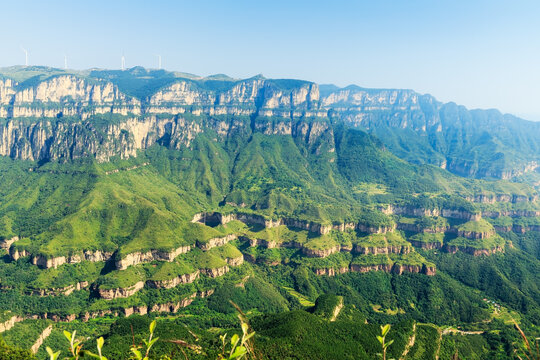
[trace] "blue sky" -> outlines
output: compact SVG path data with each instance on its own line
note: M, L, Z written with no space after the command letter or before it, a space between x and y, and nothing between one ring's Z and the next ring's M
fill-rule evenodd
M276 78L298 78L343 86L354 83L366 87L412 88L422 93L430 93L442 101L454 101L470 108L494 108L540 121L540 1L429 0L313 1L254 1L204 1L112 1L20 1L1 2L0 11L2 20L0 66L24 64L23 46L30 51L30 64L62 67L66 53L70 67L80 69L93 67L120 68L120 54L125 53L127 66L157 67L157 54L162 54L163 68L205 75L224 73L234 77L249 77L259 73Z

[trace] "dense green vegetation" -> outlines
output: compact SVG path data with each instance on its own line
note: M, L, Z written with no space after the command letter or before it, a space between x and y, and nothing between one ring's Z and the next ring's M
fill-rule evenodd
M239 333L234 302L244 311L255 333L256 348L268 359L373 359L379 350L380 324L391 324L389 356L398 359L407 350L407 359L450 358L455 354L467 359L511 359L517 336L511 327L513 318L531 336L538 336L540 323L540 243L537 192L525 184L462 178L440 168L419 163L443 164L482 177L498 176L490 171L508 171L508 164L517 154L504 155L500 160L478 152L489 145L503 152L511 145L504 139L472 142L473 131L449 137L475 153L467 161L444 139L427 140L409 129L366 129L387 136L378 138L348 126L334 117L241 115L195 115L187 104L185 114L176 114L162 134L150 133L145 141L153 145L128 158L110 150L110 161L88 157L87 147L80 144L54 160L45 157L36 162L0 158L0 300L1 322L7 325L14 315L20 321L3 334L7 344L29 348L48 324L54 328L36 356L45 358L44 346L63 349L63 329L93 340L104 335L106 357L125 359L131 345L144 339L151 319L157 318L160 339L153 351L183 359L177 344L165 341L181 339L205 349L184 348L192 358L215 358L220 350L219 335ZM204 79L191 75L136 68L125 71L97 71L73 74L92 82L112 81L122 91L148 105L149 96L171 84L184 81L188 90L219 94L245 82L218 75ZM93 116L83 122L75 116L58 117L47 125L58 129L71 123L77 136L118 149L133 145L133 135L120 128L130 116L113 113ZM28 67L3 70L4 76L18 80L18 89L34 86L45 78L58 76L63 71ZM266 82L265 92L293 94L294 89L312 84L288 79ZM445 120L457 114L473 120L485 116L444 105L440 114ZM366 125L386 121L382 110L362 123ZM170 127L182 128L191 123L196 131L176 134ZM0 343L0 352L21 353ZM261 104L238 104L243 111ZM42 119L27 118L25 124L41 123ZM109 139L112 127L118 127L118 134ZM155 119L171 118L171 114L159 114ZM147 113L140 120L155 120Z

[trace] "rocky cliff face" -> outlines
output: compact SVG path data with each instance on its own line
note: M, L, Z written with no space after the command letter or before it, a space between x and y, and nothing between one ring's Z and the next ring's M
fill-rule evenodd
M446 251L453 254L459 251L475 256L487 256L500 252L504 252L505 249L504 246L496 246L490 249L481 249L465 246L457 246L445 245L445 247Z
M145 149L161 139L167 138L167 146L174 148L188 146L197 134L208 128L224 136L239 125L234 120L227 122L223 121L199 123L185 118L192 115L221 115L276 116L285 120L281 123L259 122L254 128L266 133L290 134L294 131L289 120L295 116L326 116L325 112L318 113L319 94L317 85L309 82L299 82L294 86L287 88L281 87L279 83L263 79L250 79L236 83L226 90L214 90L186 80L180 80L165 88L158 91L142 101L122 93L115 84L101 80L85 79L72 75L63 75L52 77L32 85L19 84L9 79L0 81L0 118L6 118L0 125L0 155L27 160L43 160L70 159L90 156L106 162L113 156L124 158L135 156L138 149ZM106 115L108 121L96 121Z
M174 278L165 280L147 280L146 283L149 287L154 288L164 288L166 289L175 287L181 284L191 283L199 278L200 271L197 270L193 273L180 275Z
M217 268L209 268L201 269L201 273L202 273L212 278L214 278L222 276L228 272L229 272L230 269L229 266L225 265L225 266Z
M166 261L170 262L174 260L178 255L189 252L191 250L191 246L181 246L177 248L170 251L154 250L150 250L143 253L139 252L128 254L122 258L117 260L115 264L117 270L124 270L131 266L143 263L154 261Z
M378 136L394 153L401 157L416 163L428 163L444 168L461 175L475 177L492 177L508 179L538 169L540 142L540 125L533 122L528 122L509 115L504 115L495 110L470 110L452 103L442 104L429 95L421 95L409 90L381 89L367 89L351 86L343 89L321 88L321 102L324 108L329 109L329 117L342 120L351 126L363 129ZM516 158L496 156L495 151L483 159L470 154L480 149L484 156L490 147L500 153L511 152L516 149L515 144L524 141L528 145L518 146L520 154ZM427 151L422 154L410 151L409 143L414 143L423 147ZM394 142L394 136L402 137L404 141ZM514 138L507 137L507 133L512 133ZM389 132L393 135L387 136Z
M394 245L384 246L380 247L376 246L354 245L353 252L359 254L370 254L374 255L381 254L407 254L411 252L411 247L407 245L400 245L398 246Z
M0 248L7 250L9 250L9 249L13 243L19 240L19 236L15 236L13 237L0 240Z
M212 238L207 241L203 242L198 242L197 245L200 248L204 251L206 251L212 249L212 248L224 245L229 242L237 238L238 237L234 234L230 234L223 237Z
M448 218L462 219L472 221L479 221L482 217L482 213L472 213L468 211L453 209L440 209L436 208L432 209L420 208L409 206L393 206L391 205L387 207L379 209L386 214L404 215L417 217L421 217L425 216L430 217L438 217L440 216Z
M263 123L255 124L253 130L278 134L295 134L290 120L306 117L326 118L371 132L379 136L394 153L413 162L431 163L461 174L470 176L507 178L536 170L540 161L538 156L540 132L540 125L505 116L495 111L471 111L453 104L442 104L429 95L421 95L411 90L381 89L368 89L352 86L343 89L331 88L300 80L272 80L259 77L237 81L193 80L178 78L160 88L152 88L137 97L127 95L132 89L124 83L113 83L110 77L98 75L81 76L66 73L18 83L8 78L0 79L0 117L6 120L0 127L0 153L15 158L35 160L93 156L105 161L113 155L134 156L134 149L146 146L140 140L149 136L140 133L130 125L120 125L133 116L135 121L146 123L153 115L166 116L172 119L196 115L227 115L256 117L270 117L281 120L271 126ZM489 132L494 142L500 141L502 147L513 150L514 142L508 140L505 134L513 132L522 139L521 155L514 161L495 157L485 160L468 156L478 145L478 140L484 132ZM124 138L113 145L111 140L84 138L81 128L96 126L95 119L104 116L110 119L116 115L116 127L125 131ZM383 136L384 130L398 134L402 131L417 134L410 141L426 140L427 152L415 153ZM234 121L222 123L214 128L221 136L235 126ZM184 126L176 136L180 139L189 138L194 130ZM147 134L156 132L159 137L159 121L149 121ZM80 149L89 148L84 154L67 152L74 144L80 144ZM119 134L109 127L103 136L118 139ZM44 142L53 144L57 151L50 151ZM106 151L98 151L96 144L106 147ZM23 118L33 118L30 122L15 121ZM54 136L58 131L64 132L64 137ZM302 129L295 129L301 135Z
M145 283L146 282L140 281L127 288L121 288L105 289L99 288L98 291L100 297L104 299L109 300L120 298L126 298L133 295L144 287Z
M89 287L89 281L82 281L72 285L70 285L65 287L57 288L39 289L35 289L29 293L31 295L35 295L43 297L48 296L58 296L62 295L67 296L74 292L74 291L78 291Z
M339 252L341 248L339 245L337 245L327 249L314 249L303 247L302 250L303 254L308 257L318 257L323 258L335 253Z
M37 117L60 118L64 116L76 116L82 119L95 115L108 113L125 115L129 113L140 114L140 101L126 95L119 91L117 86L111 83L84 79L71 75L61 75L52 77L30 86L24 85L19 86L16 82L10 80L0 81L0 117L8 118L31 117Z
M14 315L7 320L2 323L0 323L0 333L10 330L16 323L24 320L24 318L16 315Z
M323 224L311 221L291 218L267 219L260 215L255 214L239 213L223 214L216 212L211 213L199 213L194 215L192 222L206 223L207 222L217 222L221 224L225 224L234 220L240 221L248 225L262 225L267 228L272 228L284 225L290 228L305 230L322 235L328 234L333 230L341 231L354 230L358 230L362 232L383 234L394 230L396 226L388 226L374 227L359 223ZM270 247L275 247L276 243L266 243L262 240L263 246Z

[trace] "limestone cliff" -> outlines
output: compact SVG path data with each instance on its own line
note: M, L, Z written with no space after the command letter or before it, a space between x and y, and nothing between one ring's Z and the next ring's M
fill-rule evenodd
M137 72L146 72L143 68L122 72L122 79L133 75L132 82L119 82L107 71L72 74L58 70L52 74L45 72L33 78L18 82L6 76L0 77L0 118L6 119L0 127L0 153L15 158L35 160L94 156L103 161L115 155L126 157L135 155L134 149L144 148L135 128L121 125L129 118L145 123L154 116L165 116L171 120L193 116L207 116L230 115L254 118L273 118L272 122L252 123L252 130L277 134L288 134L301 136L307 127L295 127L290 121L305 118L324 118L368 131L379 136L396 155L416 163L430 163L466 176L511 178L539 168L540 160L537 153L540 126L493 111L470 111L453 103L443 104L429 95L422 95L410 90L388 89L368 89L355 86L344 88L319 85L308 81L266 79L261 76L248 79L219 81L209 78L180 78L170 74L167 82L159 86L145 88L143 83L153 76L137 77ZM470 156L484 132L489 132L496 143L510 153L514 151L515 141L507 139L506 133L514 133L522 138L520 154L514 158L484 156L486 160ZM89 139L81 134L85 127L96 130L98 119L106 119L125 132L120 135L113 130L96 132L104 134L102 139ZM409 147L391 141L395 136L382 136L389 131L396 135L408 134L407 139L425 147L426 151L412 152ZM212 129L222 136L239 125L233 121L218 121ZM159 135L159 123L150 121L148 133ZM80 148L72 154L67 150L77 143ZM52 152L44 144L45 140L58 150ZM50 135L59 131L66 133L62 137ZM96 143L108 149L99 152ZM177 133L178 138L185 138L191 135ZM174 146L187 143L175 141ZM81 155L80 149L90 148ZM489 202L490 198L477 199ZM119 140L113 145L113 138Z

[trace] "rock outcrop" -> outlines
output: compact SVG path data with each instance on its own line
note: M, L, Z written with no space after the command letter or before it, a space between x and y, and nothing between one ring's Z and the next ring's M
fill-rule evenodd
M327 249L311 249L313 248L302 247L302 251L305 256L310 257L318 257L323 258L335 253L339 252L341 248L339 245L337 245Z
M192 222L197 222L207 224L226 224L231 221L236 220L249 225L261 225L267 228L272 228L284 225L290 228L305 230L322 235L328 234L332 230L342 231L353 230L357 230L368 233L384 233L393 231L396 226L381 226L379 227L371 226L361 223L322 224L312 221L290 218L268 219L260 215L255 214L237 213L223 214L216 212L211 213L196 213L192 219Z
M457 236L464 237L470 239L486 239L491 237L495 235L495 230L493 229L494 230L480 231L472 231L458 230L457 234L459 235Z
M507 203L511 203L534 202L538 200L538 195L533 195L529 196L513 194L480 194L478 195L465 197L466 200L477 203L493 204L499 202Z
M205 268L200 270L201 272L202 273L212 278L216 278L217 277L222 276L227 273L230 269L228 265L227 265L217 268Z
M388 215L392 214L397 215L402 215L420 217L428 216L429 217L434 217L443 216L441 217L460 219L471 221L479 221L482 217L482 213L473 213L468 211L455 209L440 209L436 208L432 209L418 208L410 206L396 206L390 205L379 210Z
M145 283L144 281L140 281L127 288L116 288L108 289L98 288L98 292L100 297L104 299L109 300L120 298L126 298L133 295L144 287Z
M9 78L0 78L0 116L10 122L23 118L39 119L40 126L24 126L21 131L7 135L12 141L6 146L5 136L0 136L0 152L12 157L35 160L60 158L60 149L69 149L72 136L80 136L80 123L101 116L125 118L133 116L142 121L154 117L224 116L260 118L267 117L275 120L263 122L254 121L252 130L270 134L303 135L308 125L296 126L292 120L305 118L326 119L377 134L381 131L407 131L426 139L422 144L428 150L415 153L408 148L390 141L386 145L395 153L415 163L430 163L465 176L509 178L535 171L539 165L536 139L540 138L540 125L493 111L468 110L453 103L443 104L429 95L421 95L411 90L389 89L367 89L356 86L341 88L321 86L305 80L273 80L258 76L248 79L223 81L216 87L210 85L214 79L195 78L191 79L171 77L168 84L136 98L123 92L110 80L116 77L107 71L92 71L85 76L65 73L52 75L43 69L41 76L20 84ZM474 141L487 131L505 148L515 152L515 146L507 141L506 134L515 132L525 137L521 151L523 156L495 161L472 159L466 154L478 144ZM87 136L86 155L104 159L114 156L136 156L132 150L138 146L135 133L127 130L123 139L116 142L109 136L96 142L111 150L107 152L92 153L95 143ZM45 136L48 126L54 126L65 117L70 117L70 133L63 137ZM217 120L211 129L221 136L241 126L241 121L225 122ZM127 71L126 76L133 75L133 82L140 80L141 73L147 72L146 80L153 77L146 69L134 68ZM480 194L471 198L476 202L493 202L493 195ZM80 156L79 151L63 151L64 159ZM47 139L46 144L54 143L55 151L50 151L47 146L39 147L40 139ZM172 146L178 145L180 136L164 137L172 140ZM148 139L159 133L158 128L148 133ZM9 125L0 129L0 134L4 135ZM511 201L523 201L519 196Z
M181 246L169 252L161 250L150 250L146 252L137 252L125 255L123 258L119 259L115 262L115 266L117 270L124 270L131 266L137 265L143 263L154 261L165 261L170 262L174 260L178 255L189 252L191 250L191 246L187 245L185 246Z
M441 249L443 246L443 244L439 242L427 242L421 241L409 240L410 243L415 247L421 248L426 250Z
M14 315L7 320L1 323L0 324L0 333L10 330L17 322L20 322L24 320L26 318L15 315Z
M5 239L0 240L0 248L7 250L9 250L9 249L13 243L19 240L19 236L15 236L8 239L7 238Z
M83 261L89 261L94 262L107 261L112 257L113 253L98 250L96 251L84 251L80 253L67 256L53 257L50 258L46 256L42 255L33 255L31 259L31 263L45 269L50 268L56 268L61 265L66 264L72 264L79 263ZM16 260L15 256L11 257Z
M492 255L499 252L504 252L505 248L499 245L489 249L483 248L476 248L467 246L463 246L445 245L444 249L448 252L453 254L459 251L475 256L485 256Z
M17 260L20 258L28 256L31 254L24 249L18 250L20 249L15 248L12 246L11 248L10 246L9 253L11 258L16 261Z
M171 279L163 280L147 280L146 283L147 286L153 288L164 288L166 289L175 287L181 284L191 283L199 277L200 272L198 270L192 273L180 275Z
M47 296L58 296L62 295L67 296L74 292L74 291L78 291L89 287L89 281L82 281L75 284L60 288L35 289L30 291L30 295L35 295L44 297Z
M424 264L422 265L395 264L389 263L387 264L366 265L354 264L350 264L349 267L341 267L337 269L333 268L318 268L314 269L316 275L333 276L349 272L358 272L363 273L373 271L381 271L391 273L401 274L405 272L414 273L421 273L430 276L434 276L436 273L436 268L433 266Z
M239 266L243 264L244 262L244 256L242 255L235 258L227 258L225 259L228 265L231 266Z
M354 245L352 252L359 254L371 254L375 255L380 254L407 254L411 252L411 247L408 245L394 245L382 246L360 245Z
M197 246L203 250L204 251L210 250L212 248L224 245L229 242L236 239L238 237L234 234L230 234L223 237L220 237L212 238L204 242L197 242Z
M42 332L36 340L34 344L32 345L31 349L32 353L36 354L43 343L50 335L53 329L52 325L48 325Z
M335 276L339 274L341 274L349 272L349 267L342 267L337 269L331 268L318 268L314 270L316 274L316 275Z

